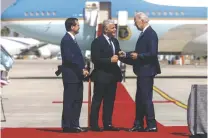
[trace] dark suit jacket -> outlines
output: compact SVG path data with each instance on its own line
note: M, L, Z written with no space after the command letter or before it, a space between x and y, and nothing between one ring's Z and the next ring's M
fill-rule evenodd
M83 80L83 70L85 66L84 59L80 49L78 45L68 33L67 32L63 38L62 37L61 43L61 47L62 65L61 69L63 81L65 83L77 83Z
M138 58L135 60L131 60L130 57L130 53L132 52L128 52L127 55L126 63L128 64L132 64L133 66L134 73L138 76L154 76L161 73L160 67L158 59L158 37L155 31L149 26L142 35L142 36L139 37L137 42L134 53L135 52L139 54ZM122 61L125 62L125 61L126 60Z
M102 35L95 39L94 39L91 45L91 57L92 61L94 64L94 69L92 72L91 77L92 75L92 80L95 81L103 83L109 83L114 81L115 82L122 81L122 77L120 69L117 63L113 63L111 62L111 58L113 55L113 53L112 46L111 46L103 35ZM119 43L117 39L113 38L112 40L115 47L115 54L118 55L118 53L120 50L120 48Z

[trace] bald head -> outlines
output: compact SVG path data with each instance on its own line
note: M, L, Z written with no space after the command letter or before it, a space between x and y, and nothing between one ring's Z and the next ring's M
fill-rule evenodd
M138 29L142 31L148 24L149 20L148 16L144 13L142 12L137 12L135 15L134 19L135 23L135 25Z

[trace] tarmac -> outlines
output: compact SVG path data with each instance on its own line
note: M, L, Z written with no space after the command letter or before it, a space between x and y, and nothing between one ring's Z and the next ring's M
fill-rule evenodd
M16 60L12 69L9 73L10 79L10 83L1 89L1 94L3 98L4 111L6 116L6 121L1 123L1 128L12 127L61 127L62 103L52 103L58 101L62 101L63 93L63 85L60 77L56 77L54 73L61 62L60 60ZM207 84L207 66L198 66L186 65L182 66L174 65L161 65L162 72L163 73L157 76L164 76L162 77L155 78L154 85L174 100L179 101L184 104L187 105L188 98L191 91L191 86L194 84ZM177 105L173 102L169 102L155 89L153 99L155 108L156 120L166 126L187 126L187 110ZM127 66L126 76L134 76L126 79L126 82L122 82L134 101L136 90L136 80L131 66ZM83 103L80 121L80 126L86 127L87 125L88 103ZM84 101L88 101L88 82L84 82ZM1 115L2 119L3 119L2 113Z

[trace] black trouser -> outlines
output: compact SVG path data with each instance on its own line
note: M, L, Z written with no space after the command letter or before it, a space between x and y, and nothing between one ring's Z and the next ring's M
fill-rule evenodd
M110 83L103 83L95 82L94 85L94 94L92 100L91 110L90 119L90 126L93 127L97 127L98 125L99 111L102 100L103 100L103 115L102 117L103 121L103 126L112 125L112 117L114 105L115 97L116 93L117 83L116 82Z
M62 128L66 127L69 128L75 127L79 127L79 119L81 111L83 99L83 82L79 82L81 83L64 83L64 87L63 104L62 121Z
M153 81L154 77L152 76L139 76L141 77L137 77L137 83L136 100L136 116L135 120L134 125L138 125L142 126L144 125L143 120L145 115L147 122L147 126L153 128L151 127L156 127L155 115L153 101L152 102L153 94Z

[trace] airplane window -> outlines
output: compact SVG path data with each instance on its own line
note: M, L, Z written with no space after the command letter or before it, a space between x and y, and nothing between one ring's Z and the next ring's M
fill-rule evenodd
M181 15L184 15L184 12L181 12Z
M155 15L155 12L152 12L152 15Z
M160 16L161 14L161 12L158 12L157 15Z
M47 12L47 15L50 16L50 12Z
M56 12L51 13L55 16L56 16Z
M163 15L166 16L167 16L167 12L163 12Z
M45 12L43 10L41 13L42 16L45 16Z
M178 16L178 12L175 12L175 15Z
M168 12L170 13L168 14L172 16L174 14L172 12Z
M36 16L39 16L39 12L36 12Z
M32 12L30 12L30 16L33 16L35 14Z
M28 12L25 12L24 15L27 16L28 16Z

